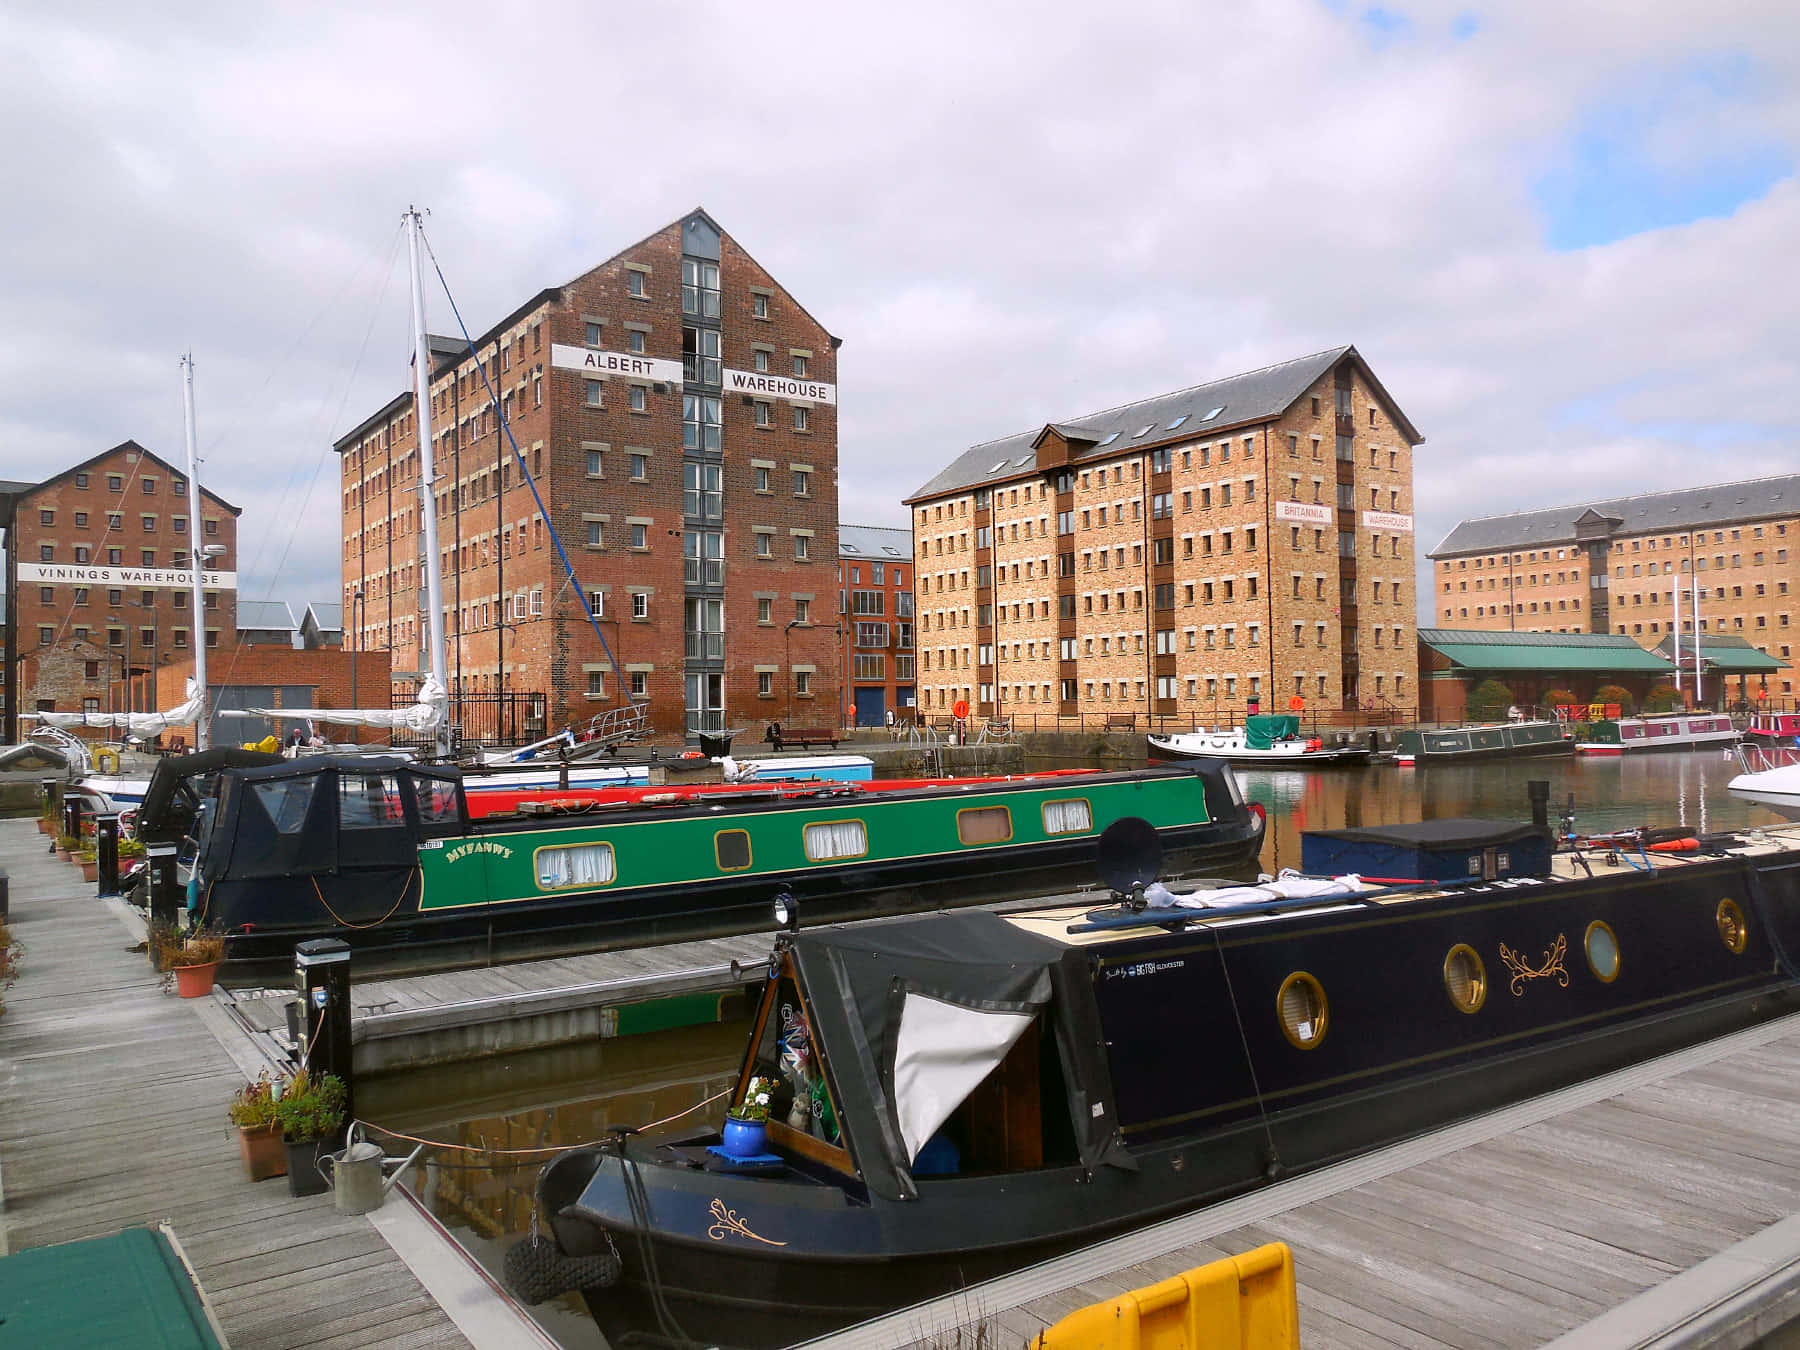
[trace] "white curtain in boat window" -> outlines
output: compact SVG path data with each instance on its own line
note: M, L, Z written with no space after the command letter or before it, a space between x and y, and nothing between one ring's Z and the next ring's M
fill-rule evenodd
M1085 798L1045 802L1043 807L1044 827L1047 834L1083 832L1092 830L1092 818L1089 803Z
M598 843L585 845L545 848L538 851L536 861L538 884L542 890L578 886L602 885L613 881L615 873L614 853L610 844Z
M866 828L860 819L810 824L804 827L805 852L809 860L821 861L839 858L859 857L867 853Z
M896 1043L893 1079L896 1113L910 1162L943 1123L1004 1058L1032 1021L1034 1014L974 1010L910 992L904 1001Z

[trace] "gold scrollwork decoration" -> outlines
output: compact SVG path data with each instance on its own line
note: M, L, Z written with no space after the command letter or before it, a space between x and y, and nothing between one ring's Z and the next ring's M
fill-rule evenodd
M736 1213L724 1205L721 1199L715 1198L708 1209L714 1221L707 1231L708 1237L715 1241L723 1241L726 1236L733 1234L743 1236L764 1244L784 1248L788 1243L766 1238L754 1233Z
M1553 977L1563 987L1569 986L1570 978L1564 963L1567 949L1566 937L1560 933L1552 944L1545 949L1542 963L1535 968L1504 943L1500 944L1499 950L1503 963L1511 973L1510 990L1515 997L1520 996L1527 982Z

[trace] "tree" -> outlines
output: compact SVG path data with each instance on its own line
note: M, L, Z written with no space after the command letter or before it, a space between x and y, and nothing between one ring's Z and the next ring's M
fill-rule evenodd
M1516 702L1511 688L1501 681L1491 678L1483 681L1470 691L1467 699L1466 714L1471 720L1487 720L1504 718L1507 709Z

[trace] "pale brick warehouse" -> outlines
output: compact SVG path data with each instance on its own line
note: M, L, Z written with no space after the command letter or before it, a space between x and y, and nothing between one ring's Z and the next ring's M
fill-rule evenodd
M975 445L909 497L915 543L921 712L937 716L965 700L976 715L1101 713L1209 718L1243 714L1254 699L1265 709L1408 706L1417 699L1418 661L1414 618L1413 451L1423 438L1353 346L1347 346Z
M697 209L567 283L538 292L474 340L480 366L460 339L433 338L432 419L451 693L542 692L544 730L579 722L625 701L647 702L657 731L683 734L775 720L832 725L839 715L842 653L836 603L838 460L836 353L839 342L707 213ZM391 652L397 686L425 668L417 450L411 392L398 395L335 443L341 455L346 645ZM560 536L605 637L595 632L549 538L548 522ZM502 414L526 458L545 508L541 508L501 433Z

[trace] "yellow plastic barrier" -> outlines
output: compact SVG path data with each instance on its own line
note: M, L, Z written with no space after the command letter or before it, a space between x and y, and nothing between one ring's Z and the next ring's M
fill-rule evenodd
M101 773L118 774L120 766L120 753L115 747L101 746L93 749L93 758L96 771Z
M1211 1350L1242 1346L1243 1350L1297 1350L1299 1343L1296 1292L1291 1252L1284 1243L1272 1243L1237 1257L1225 1258L1110 1300L1079 1309L1039 1334L1033 1345L1035 1350Z

